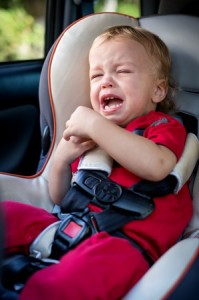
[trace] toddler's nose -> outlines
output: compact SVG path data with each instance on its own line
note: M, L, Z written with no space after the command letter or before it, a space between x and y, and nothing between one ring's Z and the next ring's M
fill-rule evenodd
M113 83L111 79L109 78L110 79L106 78L108 79L104 78L101 84L101 88L106 88L114 86L113 85Z

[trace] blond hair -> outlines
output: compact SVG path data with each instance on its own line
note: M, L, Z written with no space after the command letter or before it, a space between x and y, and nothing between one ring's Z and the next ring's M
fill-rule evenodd
M167 47L163 41L156 35L149 31L139 27L123 26L115 26L107 29L94 40L92 47L99 43L102 43L109 40L117 38L123 38L132 39L140 43L145 49L150 56L151 56L152 60L155 64L157 75L159 79L164 79L168 90L165 98L161 102L157 104L156 110L167 113L170 112L174 112L175 106L173 99L174 93L176 88L174 83L171 78L171 60L169 52Z

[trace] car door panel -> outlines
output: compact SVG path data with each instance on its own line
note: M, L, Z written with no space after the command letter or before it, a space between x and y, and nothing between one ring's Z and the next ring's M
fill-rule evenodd
M36 170L40 152L40 140L39 117L39 113L38 90L40 74L43 62L42 60L40 61L35 61L15 63L1 64L0 69L0 128L1 136L0 159L0 172L6 172L25 175L30 175L34 174Z

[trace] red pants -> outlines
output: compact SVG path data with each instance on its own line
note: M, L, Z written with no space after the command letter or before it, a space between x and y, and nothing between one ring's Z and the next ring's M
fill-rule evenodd
M50 266L42 270L35 273L28 281L20 296L19 300L63 300L95 300L99 299L110 300L121 299L126 293L142 276L149 268L148 264L140 252L136 249L126 240L110 236L105 231L92 236L83 242L73 250L70 251L62 257L59 264ZM3 203L6 223L6 251L11 252L22 251L26 253L29 245L44 228L57 220L54 216L44 210L27 205L14 202L8 201Z

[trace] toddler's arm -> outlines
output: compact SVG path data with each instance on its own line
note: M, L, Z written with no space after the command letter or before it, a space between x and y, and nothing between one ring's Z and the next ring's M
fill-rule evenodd
M91 109L86 107L78 107L66 124L66 129L64 132L64 138L70 141L70 137L74 135L83 138L91 139L103 149L115 160L121 165L126 168L131 172L144 179L159 181L168 175L175 166L177 159L174 153L166 147L159 145L144 137L129 132L105 118Z

